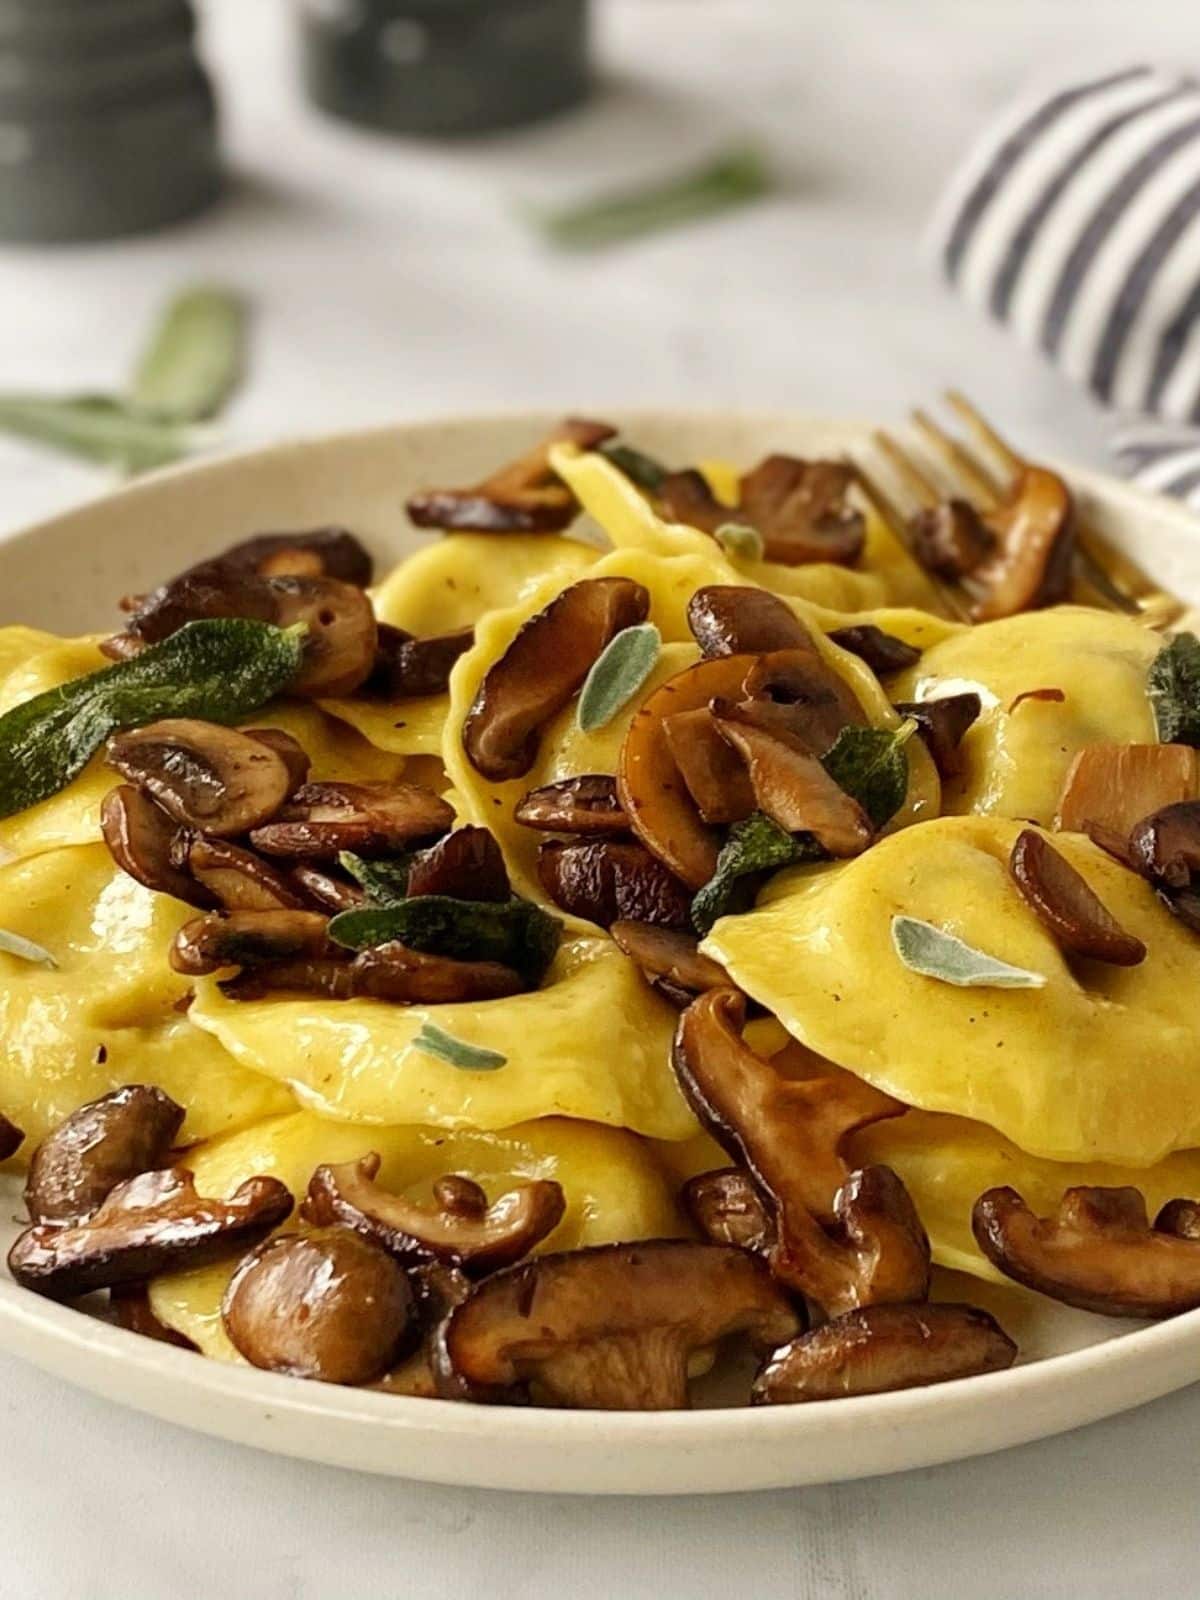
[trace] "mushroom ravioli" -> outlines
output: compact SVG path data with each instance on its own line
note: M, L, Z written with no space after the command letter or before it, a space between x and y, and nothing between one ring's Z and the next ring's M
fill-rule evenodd
M1014 1361L1034 1304L1145 1319L1200 1308L1200 1116L1193 987L1200 974L1200 646L1179 605L1123 560L1110 571L1060 475L1019 458L976 418L991 454L962 494L943 494L893 445L884 463L773 453L751 462L665 460L603 422L577 417L469 482L409 486L408 519L432 537L380 581L359 539L342 528L252 535L126 602L120 631L67 640L18 624L0 633L0 1156L25 1171L27 1222L8 1257L17 1284L63 1302L107 1293L107 1314L133 1332L275 1372L413 1398L609 1409L680 1409L715 1363L726 1395L750 1404L802 1404L999 1372Z

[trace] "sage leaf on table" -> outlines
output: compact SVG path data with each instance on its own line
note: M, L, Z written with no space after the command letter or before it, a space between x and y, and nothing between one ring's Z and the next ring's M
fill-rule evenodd
M366 893L371 904L374 908L388 908L402 903L407 899L409 874L416 852L385 859L367 860L351 852L340 852L339 864Z
M329 936L337 943L354 950L369 949L395 940L418 952L466 961L493 961L513 969L531 989L540 983L558 950L563 924L530 901L515 897L506 902L467 901L439 895L421 895L384 907L354 909L337 914L329 923Z
M181 291L169 303L137 367L128 399L133 413L168 423L190 423L210 419L220 410L243 376L245 353L246 306L240 295L217 286L196 286Z
M717 542L726 553L739 559L756 561L763 559L765 546L762 534L755 528L747 524L730 521L717 528L714 536Z
M1160 742L1200 746L1200 640L1189 631L1176 635L1160 649L1149 671L1147 689L1154 713Z
M626 628L617 633L589 670L579 696L576 719L581 732L591 732L606 725L639 690L653 671L660 654L662 641L659 629L653 623L641 623Z
M0 951L31 963L45 965L55 970L59 964L50 952L36 943L8 930L0 929Z
M638 487L652 494L657 494L668 474L668 469L661 463L644 453L619 441L602 443L597 448L598 452Z
M903 803L907 791L909 772L905 746L917 730L916 720L908 719L896 730L852 726L843 728L834 744L822 759L825 769L840 787L858 801L876 829L882 828L895 814Z
M957 987L1038 988L1045 987L1046 979L1043 974L1015 966L980 951L945 930L927 922L910 916L895 915L891 923L891 937L896 952L903 964L914 972Z
M56 794L80 772L111 732L145 725L165 717L190 717L234 725L254 713L289 685L301 667L304 624L285 629L244 618L193 621L138 655L35 696L0 716L0 817L11 815Z
M715 874L697 893L692 901L691 918L696 930L703 938L721 917L747 910L752 903L759 876L813 857L813 847L794 837L763 813L757 812L733 826L719 854Z
M414 1048L464 1070L493 1071L505 1065L508 1058L500 1053L460 1040L436 1025L426 1021L412 1040Z
M739 144L726 149L686 173L555 210L536 213L533 219L547 241L560 248L578 250L602 247L742 205L770 191L774 181L764 152L757 145Z
M100 395L56 397L0 393L0 430L133 474L169 465L187 456L193 444L192 435L183 427L136 416L120 400Z

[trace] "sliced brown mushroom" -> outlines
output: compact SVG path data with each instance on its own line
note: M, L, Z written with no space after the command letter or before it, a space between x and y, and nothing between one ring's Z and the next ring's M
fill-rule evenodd
M540 730L581 688L592 665L619 632L646 619L651 601L647 589L627 578L584 579L570 586L521 627L502 656L487 672L463 725L463 746L470 762L485 778L498 781L521 777L534 764Z
M567 913L609 928L614 921L634 921L681 929L690 927L691 896L686 886L640 844L620 840L599 839L575 843L548 841L539 848L538 873L543 889L552 901Z
M567 1407L624 1410L684 1409L688 1404L688 1357L738 1333L759 1347L772 1347L797 1332L798 1317L761 1262L741 1251L708 1244L659 1240L636 1244L612 1245L541 1257L486 1278L443 1324L436 1341L439 1376L466 1385L474 1398L505 1400L520 1386L528 1386L536 1400Z
M325 1000L350 1000L360 993L352 962L344 957L316 957L277 961L242 969L241 973L220 983L221 992L230 1000L245 1002L261 1000L271 995L284 994L314 995Z
M966 769L965 756L961 748L962 740L978 718L982 709L981 697L976 692L963 692L920 702L899 702L894 706L897 713L916 722L918 734L925 744L941 777L948 779L960 776Z
M307 897L275 867L253 852L226 840L209 838L202 835L186 841L186 860L189 871L215 902L227 911L245 911L302 910L310 903Z
M756 807L755 794L744 762L723 736L709 707L677 713L664 719L663 732L672 758L702 821L711 825L733 823L747 818Z
M712 1243L728 1245L768 1256L776 1242L774 1224L754 1182L748 1174L738 1168L727 1168L697 1175L684 1184L679 1196L684 1208L700 1233Z
M419 639L396 627L379 624L376 660L363 692L390 700L436 696L447 692L451 672L458 659L474 645L474 627Z
M419 527L484 532L554 532L567 528L579 508L572 491L555 476L548 461L552 446L568 441L587 451L615 436L616 430L604 423L570 417L524 455L469 488L423 490L407 500L408 517Z
M244 730L246 736L265 745L276 753L288 769L290 784L289 795L307 782L311 767L310 757L298 740L284 730L275 728L248 728Z
M1200 1242L1188 1228L1190 1212L1165 1207L1151 1228L1142 1194L1135 1188L1076 1187L1066 1190L1054 1216L1038 1219L1014 1189L1004 1187L987 1191L975 1204L971 1224L981 1251L1006 1275L1049 1298L1103 1315L1152 1318L1169 1316L1200 1306ZM1180 1221L1186 1228L1181 1234L1170 1230Z
M338 875L311 864L301 863L290 868L288 876L308 902L333 913L360 908L367 902L366 893L361 887Z
M1072 496L1063 479L1043 467L1028 465L1023 468L1003 502L983 519L998 541L994 553L972 571L970 582L979 595L971 610L975 621L988 621L1055 604L1068 596L1074 547L1074 522Z
M322 782L303 786L273 821L251 831L251 845L268 855L303 861L334 861L344 850L366 856L393 854L417 842L443 833L453 826L454 814L448 803L425 787L400 782L358 784Z
M126 1085L84 1105L61 1122L37 1148L31 1160L23 1197L32 1222L77 1223L90 1216L119 1184L164 1164L184 1118L184 1109L162 1091L150 1085Z
M205 975L232 966L255 966L271 962L322 958L332 952L327 933L328 920L322 913L304 910L218 912L190 920L180 928L171 945L169 959L173 971L189 976Z
M699 889L715 874L720 844L719 834L701 819L671 753L664 726L667 719L692 710L706 709L714 698L741 698L744 679L758 658L734 655L698 662L659 686L633 716L619 758L617 785L621 804L637 837L645 847L691 889ZM646 920L631 912L625 914L634 920Z
M374 1388L390 1394L421 1398L439 1398L441 1393L434 1367L434 1348L437 1329L453 1309L467 1298L471 1290L471 1281L455 1268L431 1261L408 1269L407 1276L414 1295L421 1337L418 1347L374 1384Z
M524 826L540 830L589 837L612 837L629 832L629 824L618 797L615 777L605 774L588 774L562 780L530 791L514 808L514 820Z
M777 651L758 658L750 665L742 685L741 718L791 739L797 746L818 755L826 753L846 726L866 726L868 718L852 689L819 655L803 651Z
M705 658L733 655L756 655L780 651L817 651L809 629L783 599L764 589L746 586L719 585L703 587L693 594L687 609L688 625Z
M292 788L290 772L282 757L261 741L227 727L193 719L167 719L113 736L108 742L105 760L130 782L147 792L175 822L219 838L234 837L270 820L281 808Z
M639 966L649 980L663 980L674 989L683 990L689 998L708 989L731 986L728 975L719 963L700 953L696 936L682 930L630 920L617 920L610 925L609 932L620 949Z
M883 677L912 667L921 658L921 651L872 624L858 624L831 631L828 636L830 641L863 660L877 676Z
M7 1117L0 1114L0 1162L9 1159L20 1147L24 1140L24 1132Z
M241 1262L229 1283L222 1301L222 1324L236 1348L253 1366L302 1378L357 1386L379 1378L395 1361L417 1329L413 1296L405 1275L383 1250L348 1229L331 1228L308 1234L286 1234L266 1241Z
M213 895L176 863L175 850L179 834L178 827L149 796L133 785L125 784L110 790L101 805L100 818L102 836L115 862L124 872L149 889L169 895L201 909L210 909L215 903Z
M1175 804L1200 798L1200 752L1188 746L1176 744L1092 744L1080 750L1067 771L1055 826L1064 831L1088 832L1095 825L1126 841L1138 821Z
M447 1004L505 998L523 992L528 986L517 972L497 962L456 960L445 956L423 954L394 941L361 952L351 964L351 978L354 994L400 1003L423 1004Z
M378 643L377 625L371 601L363 589L328 578L289 577L268 580L275 599L274 623L282 627L305 623L301 671L289 685L289 693L307 697L338 697L352 694L368 679L375 662Z
M875 1176L851 1175L839 1152L843 1141L856 1129L903 1112L902 1104L850 1075L829 1068L826 1076L786 1080L773 1064L756 1055L741 1038L746 1000L733 989L713 989L698 998L681 1017L672 1054L676 1076L695 1113L726 1151L752 1175L773 1214L778 1236L770 1256L775 1274L833 1314L873 1298L920 1299L928 1274L928 1245L898 1179L885 1168L867 1169Z
M793 1404L889 1392L934 1384L1006 1369L1014 1362L1018 1348L990 1314L965 1304L942 1303L914 1305L876 1305L847 1313L798 1338L771 1356L756 1380L752 1396L754 1404Z
M1120 966L1138 965L1147 955L1145 943L1125 931L1082 876L1040 833L1028 828L1019 834L1010 854L1010 871L1024 898L1064 950L1076 955ZM1197 809L1198 839L1200 835L1200 805Z
M1191 888L1200 870L1200 801L1192 800L1167 806L1145 817L1132 829L1129 839L1131 856L1145 876L1168 890Z
M919 510L908 522L915 557L925 569L952 582L972 574L996 547L996 536L985 524L973 506L962 498L950 498Z
M865 518L846 502L854 477L852 469L835 461L810 461L779 454L768 457L740 480L739 505L731 509L717 500L703 475L693 469L666 475L658 492L673 519L713 534L724 524L733 521L749 524L762 535L766 560L792 565L820 562L853 563L861 553L865 538Z
M552 1180L531 1180L516 1184L489 1207L485 1192L474 1182L450 1174L434 1186L434 1203L430 1206L387 1191L375 1182L381 1162L374 1152L354 1162L319 1166L313 1174L303 1206L304 1218L318 1226L339 1225L352 1228L407 1265L436 1260L475 1276L512 1264L527 1254L556 1228L566 1210L562 1187Z
M191 1173L173 1169L146 1172L115 1187L91 1217L79 1224L37 1223L22 1232L8 1254L8 1267L18 1284L54 1299L74 1298L101 1289L145 1282L161 1273L206 1265L252 1246L286 1219L294 1205L289 1191L273 1177L255 1177L243 1182L227 1201L198 1196Z
M408 896L439 895L479 901L505 902L511 897L511 888L502 851L494 836L484 827L466 826L454 830L433 846L417 855L410 866L407 887Z
M862 805L838 785L817 757L795 748L767 730L741 722L738 706L726 706L714 719L723 737L745 762L757 807L786 831L810 833L827 853L834 858L848 858L863 852L874 838L874 828Z

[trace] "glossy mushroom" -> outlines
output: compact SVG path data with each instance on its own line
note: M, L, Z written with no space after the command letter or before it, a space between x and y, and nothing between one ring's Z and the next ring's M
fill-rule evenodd
M362 692L390 700L437 696L447 692L452 669L460 657L473 647L475 630L471 627L445 634L419 638L393 626L379 624L376 660Z
M743 682L740 709L743 720L768 729L817 755L825 754L846 726L866 726L867 716L849 684L819 655L805 651L776 651L753 660Z
M667 474L658 491L667 511L675 520L714 534L723 523L744 522L762 535L765 560L791 565L815 562L853 563L861 553L865 539L865 520L862 513L850 506L846 498L855 478L852 469L839 462L810 461L779 454L768 457L740 480L738 505L731 509L717 500L702 474L693 469Z
M458 960L446 956L425 954L393 941L361 952L351 964L350 978L353 994L405 1004L449 1004L505 998L525 991L529 987L520 974L499 962Z
M407 888L408 896L439 895L478 901L505 902L511 897L511 888L503 854L497 841L487 828L466 826L454 830L434 845L418 854L410 864Z
M615 429L604 423L570 417L525 454L470 487L426 490L410 496L406 504L410 520L419 527L492 533L515 532L556 532L568 527L579 508L572 492L554 475L548 459L552 446L568 441L587 451L615 436Z
M1145 876L1169 891L1190 888L1200 871L1200 801L1193 800L1170 805L1143 818L1132 830L1129 840L1131 856Z
M184 1109L157 1087L139 1084L120 1087L82 1106L63 1120L42 1142L32 1157L23 1194L29 1216L34 1223L79 1223L92 1214L119 1184L164 1164L185 1116Z
M1066 775L1055 826L1066 831L1089 832L1094 826L1127 841L1137 822L1172 805L1200 798L1200 752L1181 744L1106 744L1089 744L1077 753Z
M723 735L711 711L708 707L676 713L664 719L662 726L668 750L702 821L710 825L722 825L744 820L756 807L755 793L744 762Z
M901 639L872 624L857 624L833 630L827 635L831 642L857 656L880 678L912 667L921 658L921 652Z
M596 839L580 842L548 841L539 848L537 876L551 901L568 913L608 928L616 921L633 921L680 929L690 928L691 897L686 886L640 844L624 840Z
M627 578L584 579L572 585L522 625L502 656L487 671L464 723L462 737L466 756L478 772L494 782L521 777L534 764L540 730L581 688L592 665L618 633L645 620L651 601L647 589Z
M434 1204L424 1204L385 1190L376 1182L381 1158L372 1153L350 1163L319 1166L313 1174L303 1206L304 1218L318 1226L339 1225L352 1228L407 1265L435 1260L475 1276L510 1265L525 1256L557 1227L566 1209L562 1186L551 1180L530 1180L516 1184L489 1207L486 1195L478 1185L450 1174L434 1186Z
M680 1199L685 1211L704 1238L713 1243L732 1246L768 1256L776 1241L774 1224L755 1184L748 1174L738 1168L727 1168L697 1175L687 1181L680 1190Z
M178 824L218 837L235 837L272 818L288 798L292 785L284 759L262 742L227 727L194 719L167 719L112 736L108 742L105 759L109 765L150 796Z
M971 574L972 587L979 597L971 607L975 621L987 621L1054 604L1067 597L1074 548L1073 501L1064 479L1044 468L1028 464L1022 468L1003 502L983 519L996 539L995 549Z
M351 1230L334 1227L302 1235L286 1234L266 1241L242 1261L230 1281L222 1301L222 1323L233 1345L253 1366L296 1377L346 1385L362 1385L378 1378L392 1365L417 1330L413 1295L404 1273L384 1251Z
M362 784L323 782L308 784L296 792L274 820L251 831L251 844L266 855L300 861L334 861L344 851L366 856L394 854L422 840L445 833L453 825L454 814L447 801L420 785L399 782Z
M609 931L618 948L639 966L649 980L661 980L692 995L711 989L731 986L729 976L718 962L700 953L696 937L687 931L636 921L619 919L610 925Z
M1124 930L1077 870L1038 832L1028 827L1019 834L1010 853L1010 872L1026 901L1063 949L1072 954L1120 966L1135 966L1146 958L1146 946L1140 939ZM1196 808L1200 823L1200 807Z
M216 902L214 896L177 862L176 853L179 831L177 824L143 791L131 784L123 784L108 792L101 805L100 820L102 837L116 864L133 879L155 892L163 893L202 909L210 909Z
M302 910L310 901L279 869L253 852L231 842L201 835L186 841L184 852L188 870L216 904L228 911L249 911Z
M960 498L950 498L918 510L908 522L915 557L922 566L937 576L953 582L974 572L996 547L996 537L970 503Z
M961 776L967 766L961 744L966 734L981 714L982 698L971 690L920 702L900 702L895 704L895 711L902 717L916 722L918 733L928 750L941 777L947 779Z
M882 1393L939 1383L1006 1369L1015 1359L1018 1347L987 1312L964 1304L942 1303L913 1305L875 1305L846 1313L799 1337L773 1354L755 1381L752 1398L754 1404L792 1404Z
M657 1240L637 1244L609 1245L538 1258L488 1277L449 1316L438 1333L436 1357L440 1380L464 1386L473 1398L505 1400L527 1387L537 1401L567 1407L620 1410L682 1409L688 1405L688 1357L738 1333L759 1347L774 1347L797 1332L798 1317L761 1262L741 1251L708 1244Z
M305 623L301 670L288 687L291 694L312 698L350 696L365 683L375 664L378 645L377 625L371 600L361 588L329 578L285 577L268 580L274 599L273 622L282 627Z
M817 652L810 630L784 600L762 588L733 585L715 585L699 588L693 595L687 607L688 625L705 658L733 655L755 655L787 650Z
M336 873L317 865L303 862L288 868L288 877L307 902L332 913L361 908L367 903L366 892L358 885Z
M188 977L209 974L231 966L256 966L264 963L324 957L332 952L327 935L328 920L322 913L304 910L218 912L190 920L179 929L170 947L169 960L173 970Z
M971 1219L979 1249L1008 1277L1052 1299L1106 1316L1163 1318L1200 1306L1200 1243L1191 1224L1193 1211L1173 1203L1164 1208L1151 1228L1142 1194L1135 1188L1074 1187L1066 1190L1054 1216L1038 1219L1012 1187L987 1190L976 1202Z
M241 1184L227 1201L198 1196L191 1174L173 1168L148 1172L118 1185L91 1216L78 1224L35 1223L20 1235L8 1255L9 1270L20 1285L53 1299L71 1299L99 1289L145 1282L161 1273L202 1266L249 1248L286 1219L294 1205L289 1191L273 1177L254 1177Z
M298 740L281 728L254 728L243 729L247 737L267 746L279 756L288 770L290 786L289 795L307 782L311 766L310 757Z
M615 837L629 833L629 823L619 800L615 778L607 774L588 774L562 780L530 791L514 808L514 820L524 826L538 830L587 837Z

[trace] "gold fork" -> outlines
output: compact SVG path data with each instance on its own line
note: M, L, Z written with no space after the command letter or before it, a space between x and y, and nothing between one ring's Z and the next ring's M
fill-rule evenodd
M872 436L875 449L886 464L888 480L901 490L900 499L861 458L851 460L861 489L902 544L913 554L910 518L913 511L934 505L951 495L967 499L983 517L1001 505L1028 464L964 395L951 389L943 399L965 426L970 443L945 429L921 407L909 413L914 442L906 450L892 434L880 429ZM1156 629L1166 628L1186 609L1134 561L1093 528L1077 526L1072 601L1123 612ZM960 586L930 577L948 613L965 621L970 615L970 598Z

